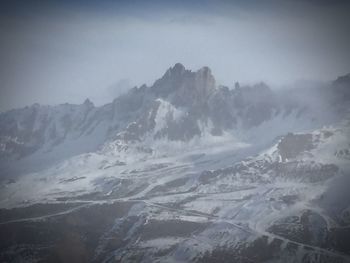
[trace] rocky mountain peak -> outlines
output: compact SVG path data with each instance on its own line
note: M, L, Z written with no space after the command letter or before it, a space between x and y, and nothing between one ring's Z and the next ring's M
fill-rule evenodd
M88 98L84 101L83 105L88 108L93 108L94 107L94 103Z
M207 135L222 136L236 132L254 140L259 140L261 131L267 130L271 137L278 134L287 127L286 122L300 120L307 122L312 119L313 125L345 115L349 110L349 75L344 76L333 82L326 89L310 90L300 90L297 98L290 93L270 89L266 84L260 83L250 86L236 84L234 89L218 86L209 67L203 67L196 71L187 70L182 64L178 63L166 70L164 75L151 86L143 85L119 96L111 103L97 107L88 98L80 105L66 103L54 106L42 106L38 104L0 114L0 162L8 162L11 167L11 173L20 173L15 162L19 159L25 159L35 152L46 155L54 161L59 161L61 158L95 150L116 140L121 140L126 145L132 141L142 142L151 140L188 141L193 138ZM266 124L283 121L283 125L274 131L270 130ZM318 110L319 103L311 102L308 98L319 96L322 103L322 109ZM324 116L325 107L329 107L329 116ZM300 101L298 97L306 97L305 101ZM73 142L75 147L65 147ZM327 97L327 104L324 103L323 97ZM0 174L6 170L0 168ZM36 164L33 169L40 166Z
M207 95L214 91L216 88L215 79L211 72L210 68L205 66L200 69L195 73L196 83L195 87L200 91L205 93L205 95Z
M349 74L341 76L338 77L333 83L337 85L349 84L350 82L350 72Z
M176 63L173 67L169 68L169 70L167 72L175 74L181 74L185 72L186 70L184 66L180 63Z
M174 66L168 69L161 79L157 80L151 88L157 97L167 98L177 106L184 106L194 104L203 103L206 99L216 88L215 84L215 80L212 74L210 69L208 67L204 67L195 72L188 70L180 63L176 63Z
M338 105L340 105L344 104L345 101L347 105L350 100L350 72L349 74L341 76L339 76L334 82L333 80L332 87L334 92L332 97L333 101L332 103L334 103Z
M211 69L209 67L205 66L201 68L197 71L197 73L207 75L211 75Z

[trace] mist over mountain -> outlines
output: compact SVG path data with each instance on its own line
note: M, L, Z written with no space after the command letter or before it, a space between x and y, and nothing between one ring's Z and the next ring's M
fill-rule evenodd
M84 1L50 0L44 3L37 0L10 0L3 4L0 13L0 57L0 78L2 82L0 86L0 112L36 103L53 105L65 102L79 104L88 96L98 106L112 101L112 93L109 87L117 85L120 80L129 79L132 85L141 86L144 82L149 86L162 75L165 69L179 61L189 68L194 70L206 65L212 69L219 84L230 86L237 80L241 83L252 84L263 81L271 86L284 86L298 79L321 81L325 82L349 72L350 66L350 38L348 32L350 21L348 14L350 2L342 0L325 0L319 1L303 0L275 0L251 1L232 0L146 1L108 0L102 1L90 0Z
M229 262L350 262L349 231L350 197L348 191L350 168L350 75L341 76L323 85L306 88L272 89L266 84L222 86L216 79L207 65L194 72L177 62L152 84L132 88L105 105L97 106L87 98L82 104L63 104L52 106L37 104L0 113L0 236L9 238L0 238L0 261L7 262Z
M350 263L350 1L340 0L147 0L77 0L13 0L0 3L0 262L111 263Z
M110 141L119 140L125 143L141 142L148 138L155 140L187 141L207 135L220 137L226 133L248 142L256 136L254 129L277 120L286 127L276 127L270 132L273 136L261 135L263 141L305 125L309 128L314 128L342 118L346 113L349 96L348 92L349 76L340 77L326 87L320 88L281 90L271 90L265 83L259 83L252 86L241 86L237 83L235 87L218 86L209 68L205 66L194 73L178 62L149 87L145 85L131 89L108 104L97 107L88 99L82 105L63 104L55 106L42 106L38 104L2 113L0 119L1 162L3 167L12 162L17 169L21 162L31 162L31 156L50 161L58 161L74 155L97 150ZM298 120L298 126L289 128L288 122Z

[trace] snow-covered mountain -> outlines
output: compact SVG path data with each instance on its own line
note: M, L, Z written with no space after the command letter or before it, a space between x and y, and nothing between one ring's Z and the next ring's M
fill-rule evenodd
M263 83L252 86L241 87L237 83L233 89L217 85L209 67L204 67L195 72L186 69L179 63L170 69L150 87L145 86L137 87L117 98L113 102L97 108L88 99L81 105L64 104L56 106L42 106L38 104L0 114L0 170L3 176L10 177L30 171L37 171L72 156L83 153L96 151L110 143L127 144L138 142L164 140L186 142L206 134L219 137L229 134L243 140L260 139L267 141L265 137L260 135L257 129L266 130L267 126L273 126L270 139L294 129L318 127L343 116L347 109L334 107L340 99L349 98L347 77L340 78L329 87L317 90L279 91L272 90ZM345 101L340 105L348 105Z
M106 105L97 108L88 100L81 105L33 106L0 114L1 170L3 179L0 188L0 235L10 237L0 241L0 261L115 262L350 262L349 231L350 197L348 191L350 168L350 76L344 76L322 87L305 89L273 90L263 83L251 86L222 87L217 84L209 68L205 67L195 72L186 69L180 64L176 64L151 86L136 87Z

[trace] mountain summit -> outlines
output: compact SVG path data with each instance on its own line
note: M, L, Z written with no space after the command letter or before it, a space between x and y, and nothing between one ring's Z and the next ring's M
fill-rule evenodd
M350 195L348 190L350 169L350 143L349 101L346 95L350 84L347 76L324 88L311 89L273 90L263 83L250 86L238 85L231 87L217 86L209 67L204 67L194 72L177 63L151 86L136 87L107 104L98 108L88 100L79 105L42 106L38 104L0 114L0 236L7 237L0 241L0 262L72 261L107 262L219 262L349 262L350 254ZM67 246L79 248L66 250Z
M325 91L309 91L302 97L303 90L299 90L297 97L290 93L285 93L271 90L267 85L261 83L253 86L238 86L231 88L217 85L209 67L203 67L196 71L187 70L182 64L178 63L166 71L164 75L149 87L145 85L131 89L128 93L121 95L111 103L96 108L88 98L82 105L63 104L56 106L44 106L36 105L6 112L0 114L0 170L6 174L12 174L14 169L19 172L22 161L30 166L39 168L53 162L85 152L95 151L117 142L129 147L131 143L166 141L177 141L188 142L195 138L201 138L207 135L220 137L226 135L241 137L248 141L253 138L260 139L262 133L267 131L263 127L277 121L283 123L268 133L271 138L284 132L296 119L306 127L311 127L323 123L326 115L333 120L340 118L347 109L343 95L326 96L337 99L338 103L327 103L331 105L344 104L335 111L329 110L322 112L313 105L327 105L324 101L316 102L307 100L299 101L299 97L310 98L310 92L340 93L345 95L344 80L340 86L335 82Z
M151 89L156 95L165 98L169 98L172 103L177 106L188 106L194 104L203 104L211 93L215 91L215 79L208 67L204 67L195 72L188 70L187 71L182 64L178 63L172 67L167 70L163 77L155 82Z

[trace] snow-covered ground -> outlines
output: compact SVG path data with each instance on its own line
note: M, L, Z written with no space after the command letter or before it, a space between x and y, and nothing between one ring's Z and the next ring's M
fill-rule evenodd
M340 218L350 207L349 200L343 200L345 204L336 215L331 213L326 200L330 186L334 180L348 176L350 169L349 143L350 125L346 121L337 126L318 129L308 133L298 133L283 137L266 149L260 149L247 143L239 142L232 137L206 138L206 144L200 144L200 140L195 139L186 146L180 143L172 145L159 142L149 152L138 149L139 145L130 145L126 148L105 148L98 152L78 155L40 173L29 174L14 182L1 185L1 208L20 207L38 203L64 203L85 202L90 205L117 202L137 202L129 216L142 216L146 220L138 223L145 226L151 222L184 222L203 225L215 222L211 227L205 227L189 239L171 235L136 241L139 248L151 250L177 248L175 252L186 256L179 243L190 245L201 243L200 247L191 250L185 258L192 258L204 251L209 251L220 244L236 245L240 242L264 236L273 239L277 239L300 246L310 246L326 254L321 241L300 241L290 233L298 230L286 228L286 232L281 234L279 229L282 225L303 224L299 219L294 219L293 223L288 223L291 218L303 218L310 214L318 215L324 223L327 231L343 226L344 222ZM291 158L283 158L282 142L289 143L286 138L293 143L300 138L309 138L310 142L304 141ZM221 224L228 224L230 228L223 231L224 235L215 241L209 239L208 235ZM346 257L340 252L333 251L333 256ZM173 260L175 256L167 256L168 260ZM307 149L308 142L313 145ZM135 236L138 230L135 224ZM211 245L202 245L207 241ZM129 232L130 239L134 232ZM258 150L258 154L252 157ZM229 232L234 231L235 235Z

